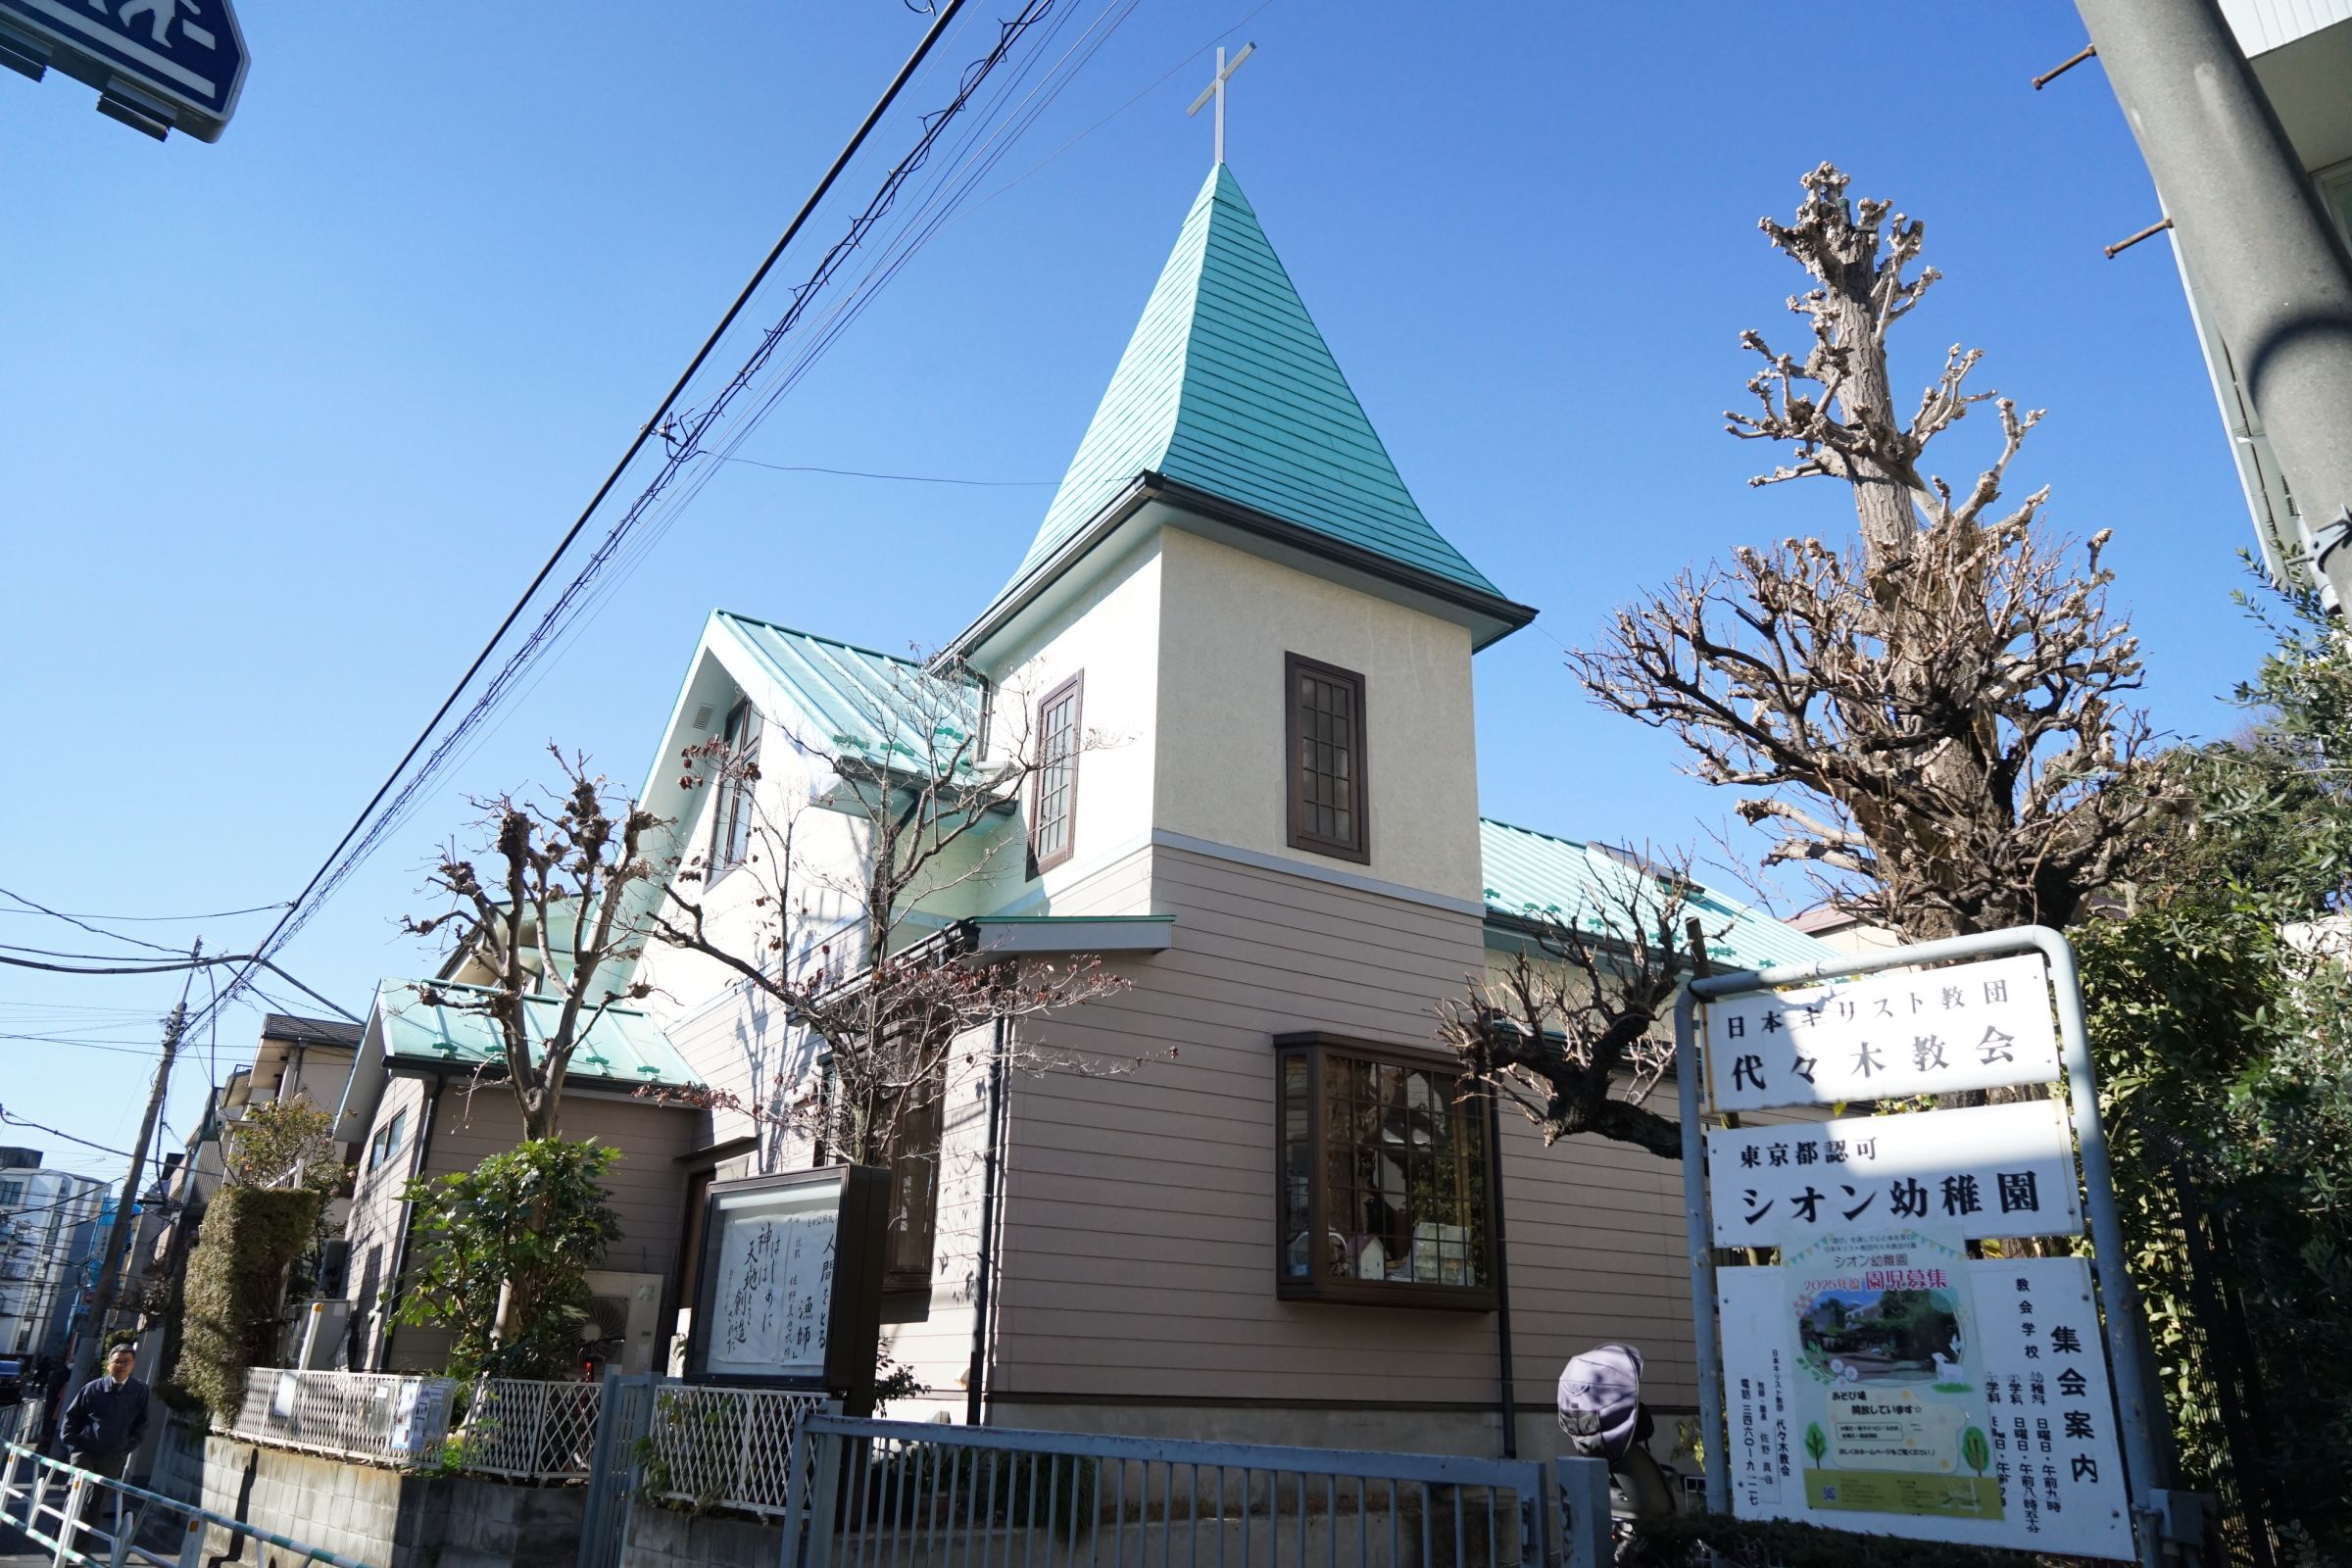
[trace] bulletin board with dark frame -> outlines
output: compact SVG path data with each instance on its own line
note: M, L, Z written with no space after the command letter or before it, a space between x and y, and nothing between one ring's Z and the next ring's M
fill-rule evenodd
M688 1382L813 1390L853 1396L871 1392L878 1349L890 1183L886 1169L842 1165L710 1184L704 1207L702 1239L684 1373Z

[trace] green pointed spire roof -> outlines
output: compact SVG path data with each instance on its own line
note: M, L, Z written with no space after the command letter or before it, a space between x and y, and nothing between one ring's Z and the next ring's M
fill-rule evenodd
M1149 302L1027 555L982 624L1139 477L1150 472L1344 547L1350 558L1370 557L1484 600L1507 605L1498 589L1430 524L1408 491L1228 168L1219 164L1200 189Z

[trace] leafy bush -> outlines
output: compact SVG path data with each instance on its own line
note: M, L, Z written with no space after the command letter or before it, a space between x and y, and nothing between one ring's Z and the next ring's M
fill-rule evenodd
M271 1362L281 1322L284 1278L291 1263L309 1247L323 1198L316 1191L228 1187L218 1193L206 1209L184 1274L184 1316L175 1375L179 1384L218 1420L233 1413L242 1397L244 1369Z
M448 1329L456 1336L448 1371L458 1377L561 1378L576 1364L591 1298L586 1278L622 1233L601 1181L620 1152L592 1141L530 1140L481 1161L473 1170L409 1183L402 1197L414 1206L414 1263L398 1289L395 1324Z
M2259 1495L2292 1550L2313 1549L2312 1561L2352 1561L2352 966L2342 923L2352 884L2352 797L2338 760L2352 745L2352 652L2311 604L2299 603L2243 702L2266 712L2259 727L2229 742L2176 753L2168 763L2193 801L2138 869L2121 916L2091 922L2072 933L2081 958L2131 1269L2139 1288L2184 1483L2223 1495L2228 1530L2242 1530L2242 1500ZM2248 1474L2235 1474L2219 1413L2227 1325L2207 1320L2224 1290L2242 1308L2264 1418ZM2187 1241L2193 1202L2230 1247L2203 1281L2192 1274Z

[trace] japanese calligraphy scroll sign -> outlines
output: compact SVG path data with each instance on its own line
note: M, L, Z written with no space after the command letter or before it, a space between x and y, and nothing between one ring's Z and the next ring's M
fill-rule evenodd
M870 1396L878 1346L889 1179L886 1169L837 1166L712 1184L707 1200L685 1370L689 1381L758 1385Z
M1972 1258L1969 1244L1987 1239L2081 1235L2082 1221L2071 1123L2060 1100L2035 1097L2015 1104L1707 1128L1706 1188L1715 1244L1779 1250L1779 1265L1721 1266L1716 1273L1733 1508L1741 1517L1793 1519L1870 1533L2125 1559L2136 1554L2089 1263L2080 1258ZM2060 1074L2043 958L2027 955L1796 993L1747 992L1706 1005L1705 1092L1717 1112L1829 1107L1930 1093L2054 1082Z

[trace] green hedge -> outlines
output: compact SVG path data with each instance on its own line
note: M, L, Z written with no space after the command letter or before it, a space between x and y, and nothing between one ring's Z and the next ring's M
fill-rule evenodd
M309 1191L224 1187L206 1208L183 1280L184 1309L176 1381L217 1418L232 1414L241 1398L244 1368L274 1360L286 1269L309 1249L324 1195Z

